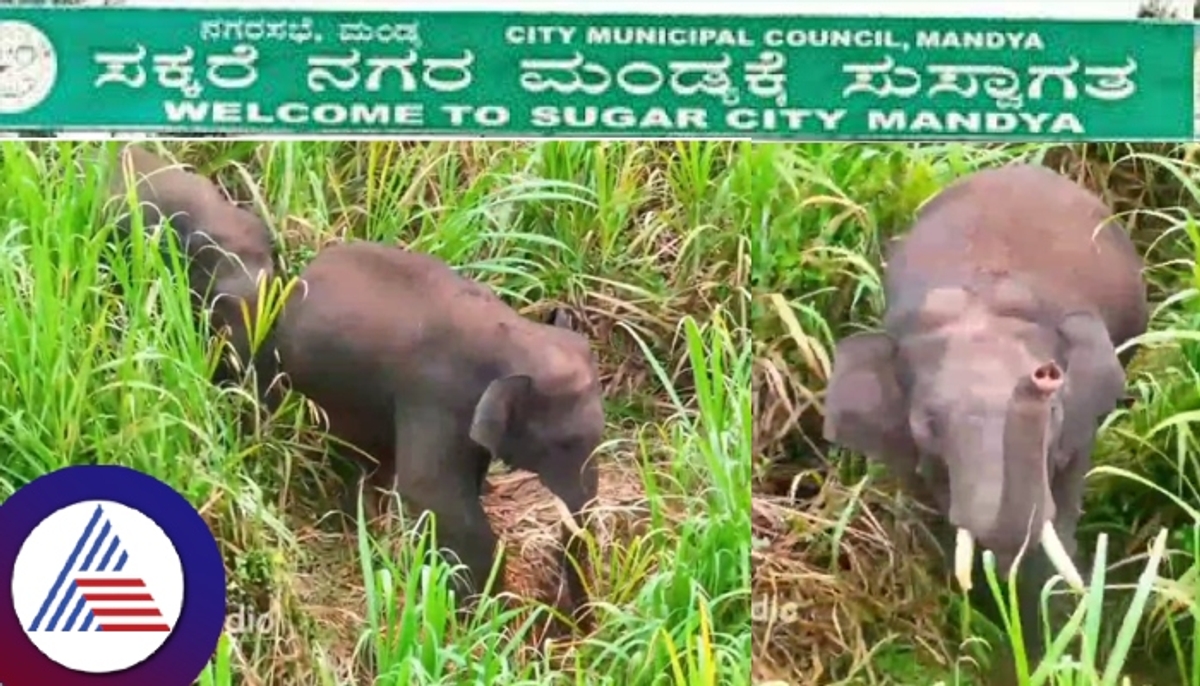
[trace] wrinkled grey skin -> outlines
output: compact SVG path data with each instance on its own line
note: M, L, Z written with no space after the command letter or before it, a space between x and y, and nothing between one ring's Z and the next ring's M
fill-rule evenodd
M126 172L132 168L144 226L149 233L165 219L169 220L187 257L188 283L197 313L208 309L213 333L225 330L241 367L251 363L250 335L246 328L241 309L244 302L252 315L257 306L259 278L270 279L274 272L275 254L269 230L260 217L231 203L217 187L206 178L173 165L140 147L129 145L122 148L119 158L120 165L111 176L110 189L118 214L116 226L119 232L127 236L133 227L126 199ZM235 380L237 368L226 357L216 369L213 382L221 384ZM260 389L272 380L267 376L270 351L266 349L254 363L261 368L258 380Z
M884 282L887 304L884 332L855 334L839 342L826 401L825 438L886 463L914 494L944 516L943 544L958 526L973 533L980 547L994 551L1000 572L1006 575L1029 532L1020 579L1022 623L1031 655L1041 655L1040 622L1035 621L1041 586L1052 572L1037 541L1042 522L1051 520L1070 556L1076 557L1076 533L1083 488L1097 426L1123 395L1129 349L1119 359L1113 348L1146 331L1148 315L1141 257L1115 220L1096 231L1112 214L1097 197L1044 167L1017 165L977 173L946 188L923 208L909 234L890 246Z
M601 440L605 421L596 361L586 339L570 329L523 318L486 287L461 276L435 257L378 244L354 242L327 247L309 264L276 326L276 339L285 382L319 406L327 416L329 434L366 452L378 466L370 477L376 487L398 491L412 512L434 511L439 546L455 552L470 574L455 581L460 599L472 599L487 580L498 542L479 499L492 458L538 475L543 484L563 502L581 528L586 505L597 495L598 475L590 456ZM560 608L582 620L587 596L579 575L564 556L561 560L566 589L558 600ZM584 543L563 526L563 550L587 569ZM554 322L566 324L564 317L551 315Z

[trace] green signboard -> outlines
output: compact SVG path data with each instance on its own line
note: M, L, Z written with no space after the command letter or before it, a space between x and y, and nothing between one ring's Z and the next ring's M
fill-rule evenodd
M0 128L77 129L208 132L623 137L719 137L793 139L1190 139L1193 135L1193 27L1187 23L765 16L691 16L454 12L383 12L14 8L0 10Z

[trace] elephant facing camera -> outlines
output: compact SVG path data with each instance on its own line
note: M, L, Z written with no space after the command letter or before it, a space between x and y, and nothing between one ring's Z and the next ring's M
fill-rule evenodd
M1075 538L1098 425L1123 400L1130 349L1118 357L1115 349L1146 331L1149 317L1141 256L1101 199L1042 166L1014 165L976 173L946 188L925 205L907 235L890 245L884 281L887 306L882 331L851 335L836 345L833 374L826 393L825 439L884 463L916 497L939 514L935 532L960 587L970 592L979 585L978 555L985 549L995 554L998 575L1004 580L1020 555L1017 585L1026 652L1033 658L1044 651L1038 608L1042 584L1056 574L1077 591L1085 587Z

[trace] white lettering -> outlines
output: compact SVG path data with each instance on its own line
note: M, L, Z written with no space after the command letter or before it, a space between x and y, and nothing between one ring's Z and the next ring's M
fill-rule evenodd
M876 132L901 133L905 134L948 133L981 134L1041 133L1082 135L1086 131L1077 116L1071 113L991 112L965 112L951 111L945 112L919 111L911 115L901 110L884 111L880 110L870 110L867 117L869 130Z
M422 126L424 122L424 110L421 104L390 105L379 103L325 103L314 105L302 102L291 102L268 108L257 102L172 100L163 102L164 112L169 122L179 124L219 124L223 125L254 124L274 125L278 123L297 125L316 123L325 126Z
M346 121L347 115L346 109L338 104L326 103L318 105L312 109L312 118L318 123L327 126L334 126L342 124Z
M232 635L244 634L248 633L266 636L270 634L274 626L273 614L269 612L265 613L258 613L253 610L249 610L239 605L237 609L227 614L224 627L226 632Z
M846 115L846 110L833 110L790 108L760 110L749 108L737 108L729 111L726 116L726 124L731 128L742 131L801 131L812 123L818 125L825 131L836 131L840 122Z
M897 38L891 30L863 29L859 30L797 29L786 30L780 29L770 29L763 33L763 44L770 47L832 47L869 48L880 47L896 49L904 49L908 45Z
M627 27L593 26L587 29L585 39L588 44L601 45L623 45L632 46L645 45L679 47L704 46L729 47L753 47L757 44L745 29L733 29L709 27Z
M996 31L972 31L964 32L923 30L917 32L916 45L917 49L929 49L1010 50L1041 51L1045 49L1045 45L1038 32Z
M451 126L459 127L467 124L468 116L477 126L492 128L504 126L511 120L509 109L501 106L483 106L477 107L465 105L445 105L440 108L449 116Z
M643 110L627 107L567 106L538 106L531 109L531 123L536 128L611 129L660 130L703 130L708 128L707 111L699 108L684 108L674 109L659 107L650 107Z
M559 26L516 25L507 27L504 34L506 43L517 45L566 45L572 42L577 29L573 27Z

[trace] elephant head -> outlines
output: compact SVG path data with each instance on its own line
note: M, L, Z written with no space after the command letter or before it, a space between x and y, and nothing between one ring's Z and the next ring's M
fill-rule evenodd
M254 333L246 324L255 322L261 283L270 280L275 272L274 252L266 226L256 215L230 204L221 208L214 220L222 223L214 233L216 238L200 230L186 233L185 246L190 261L189 278L197 307L209 307L211 325L215 331L225 331L240 364L247 364L253 359L251 340ZM223 364L218 370L217 383L227 380L233 372ZM259 386L271 381L259 378Z
M547 324L530 322L542 334L532 339L540 344L529 352L529 366L524 373L509 374L491 382L476 405L470 432L471 439L491 452L493 456L512 467L536 473L549 491L555 495L562 519L562 554L560 561L569 608L582 620L588 598L583 581L571 559L584 571L588 568L585 543L579 536L584 525L583 513L598 492L598 472L590 457L603 438L605 419L596 360L585 338L569 330L570 318L554 311L546 318Z
M953 308L922 312L924 323L910 334L862 333L845 338L836 348L834 369L826 397L825 439L885 462L912 486L919 487L958 532L955 556L956 577L969 590L975 541L994 552L1002 574L1007 573L1024 544L1040 544L1051 563L1073 587L1084 585L1055 525L1057 508L1079 506L1061 494L1061 479L1082 477L1082 472L1067 472L1069 461L1090 455L1098 421L1113 408L1123 391L1125 377L1103 321L1090 312L1073 313L1045 324L965 306L960 300ZM1073 523L1069 539L1074 548Z

